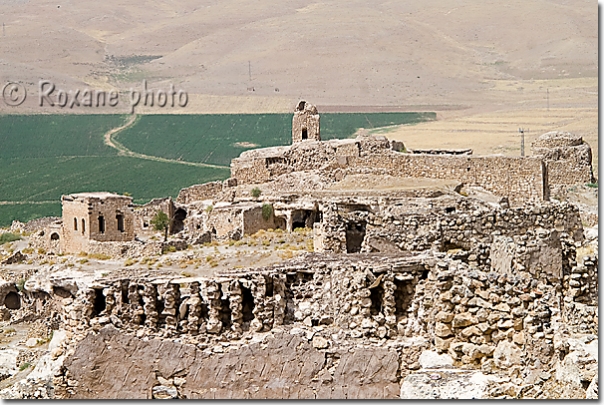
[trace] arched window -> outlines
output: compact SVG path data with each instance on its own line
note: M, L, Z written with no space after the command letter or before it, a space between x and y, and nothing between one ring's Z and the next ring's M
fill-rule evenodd
M86 228L85 219L82 219L81 222L82 233L83 235L86 231Z
M74 218L74 231L77 231L78 229L78 223L77 218Z

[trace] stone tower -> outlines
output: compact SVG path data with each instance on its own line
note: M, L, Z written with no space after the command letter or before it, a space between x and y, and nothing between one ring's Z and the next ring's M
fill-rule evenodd
M316 106L313 105L302 100L298 104L294 112L292 124L292 139L293 143L300 142L306 140L311 140L320 141L320 118Z

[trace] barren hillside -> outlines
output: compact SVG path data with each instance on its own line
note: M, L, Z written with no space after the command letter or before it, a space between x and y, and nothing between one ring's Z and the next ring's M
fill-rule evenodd
M31 97L18 108L0 107L1 112L21 113L38 110L36 93L39 78L51 80L66 90L89 87L99 89L140 87L144 77L154 89L166 87L171 83L189 92L191 101L186 112L224 112L289 111L297 98L304 97L332 110L354 107L367 108L454 110L478 107L482 110L529 104L540 108L545 107L546 87L537 92L522 91L522 83L540 79L597 77L597 3L558 0L500 1L383 1L369 2L355 0L322 2L302 0L293 3L265 0L252 3L240 0L206 1L143 0L135 3L112 0L101 2L2 0L0 5L3 27L0 49L0 82L17 81L25 84ZM598 80L592 80L587 88L597 93L573 99L571 104L557 107L596 107ZM498 86L518 82L513 91L498 91ZM55 108L43 112L60 112Z

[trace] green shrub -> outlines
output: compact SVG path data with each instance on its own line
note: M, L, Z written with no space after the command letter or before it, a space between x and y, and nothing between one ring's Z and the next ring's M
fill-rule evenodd
M251 192L252 197L256 198L260 197L260 196L262 192L258 187L256 187L252 189Z
M262 216L265 221L268 221L271 217L273 214L273 208L271 204L263 204L262 207Z
M587 183L586 186L592 188L598 188L598 183Z
M23 292L24 290L24 286L26 282L26 279L24 278L20 278L17 283L17 285L16 285L19 292Z

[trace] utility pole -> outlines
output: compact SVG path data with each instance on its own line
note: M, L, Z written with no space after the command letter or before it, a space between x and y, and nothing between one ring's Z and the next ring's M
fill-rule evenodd
M4 21L2 25L3 29L3 38L5 35L5 25Z
M252 79L251 72L251 61L248 61L248 66L249 78L250 83Z
M547 111L549 111L549 88L547 88Z
M529 129L524 130L523 128L519 128L518 130L521 136L521 156L524 157L525 155L525 132L529 132Z

